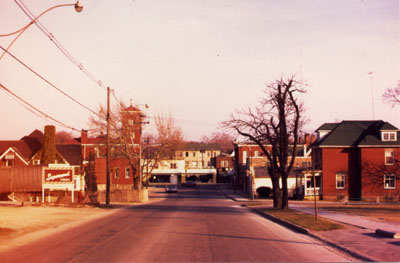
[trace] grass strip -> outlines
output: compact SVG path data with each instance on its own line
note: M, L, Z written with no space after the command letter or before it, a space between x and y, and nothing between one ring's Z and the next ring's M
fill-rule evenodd
M343 228L343 225L331 221L324 218L319 218L316 221L314 215L307 214L297 211L290 209L285 209L263 208L258 210L262 211L280 219L284 220L302 227L310 230L319 231L327 231L339 229Z

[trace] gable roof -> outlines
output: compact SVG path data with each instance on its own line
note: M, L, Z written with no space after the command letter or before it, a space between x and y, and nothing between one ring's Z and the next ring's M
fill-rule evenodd
M61 155L70 165L74 165L77 166L81 165L81 146L78 144L56 144L56 148L57 150Z
M312 145L312 147L351 147L365 147L370 146L374 147L385 146L400 146L399 130L394 126L389 123L380 120L378 121L343 121L335 125L329 124L322 125L317 131L323 127L327 128L328 127L332 128L331 132ZM398 133L397 137L397 141L382 141L381 136L381 131L394 131Z
M17 151L22 158L27 161L29 160L41 149L44 136L42 132L38 130L34 130L30 135L26 136L25 136L19 140L12 140L0 141L0 155L2 154L10 148L12 148Z

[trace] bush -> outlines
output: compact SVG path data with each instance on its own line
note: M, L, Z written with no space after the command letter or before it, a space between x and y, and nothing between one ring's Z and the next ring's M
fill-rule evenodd
M256 190L259 197L263 197L265 198L269 197L272 191L273 190L269 187L262 186L262 187L257 188L257 190Z

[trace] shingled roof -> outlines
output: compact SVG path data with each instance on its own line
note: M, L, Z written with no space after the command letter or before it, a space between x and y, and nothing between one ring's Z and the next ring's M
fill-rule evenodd
M337 146L344 147L365 147L370 146L374 147L383 146L400 146L400 138L399 129L387 122L381 120L377 121L344 121L335 124L329 123L323 125L316 131L321 131L332 130L327 135L319 139L312 147L333 147ZM383 141L381 138L381 131L392 131L397 132L397 141Z

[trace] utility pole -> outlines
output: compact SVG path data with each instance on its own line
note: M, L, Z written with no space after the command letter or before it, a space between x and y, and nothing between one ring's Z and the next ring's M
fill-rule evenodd
M107 87L107 114L106 118L107 124L107 144L106 163L106 206L109 206L110 202L110 171L109 167L110 151L110 89L111 88Z
M316 222L318 219L318 214L317 199L316 182L315 170L312 170L313 181L314 191L314 203L315 217Z

